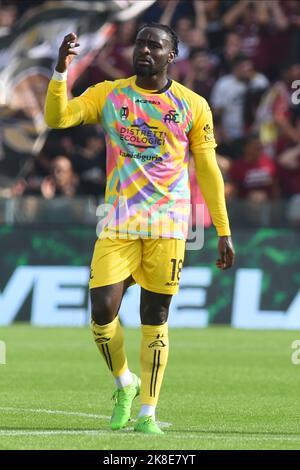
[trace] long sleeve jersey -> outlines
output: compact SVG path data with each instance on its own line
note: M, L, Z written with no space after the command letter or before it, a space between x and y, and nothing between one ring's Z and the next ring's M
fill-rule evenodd
M186 239L188 231L188 222L190 210L190 190L188 169L190 150L194 158L198 182L219 236L230 236L230 231L224 196L224 183L216 161L212 114L205 99L175 81L170 81L163 90L156 91L142 89L136 85L136 76L130 78L103 82L88 88L81 96L68 100L66 81L50 80L45 105L45 120L49 127L56 128L66 128L80 125L100 123L105 133L107 166L107 181L103 217L105 230L141 236Z

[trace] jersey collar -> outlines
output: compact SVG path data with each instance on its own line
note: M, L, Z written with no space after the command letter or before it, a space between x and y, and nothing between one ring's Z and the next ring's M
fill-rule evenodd
M159 90L150 90L142 88L136 85L135 80L136 82L136 76L134 76L132 81L132 85L133 89L137 91L142 94L160 94L164 93L170 88L172 84L172 80L170 79L169 78L167 83L164 87Z

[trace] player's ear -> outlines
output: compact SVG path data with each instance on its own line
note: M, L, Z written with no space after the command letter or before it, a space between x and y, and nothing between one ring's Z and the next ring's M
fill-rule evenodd
M169 52L168 63L170 63L174 62L175 56L175 55L174 51L171 51Z

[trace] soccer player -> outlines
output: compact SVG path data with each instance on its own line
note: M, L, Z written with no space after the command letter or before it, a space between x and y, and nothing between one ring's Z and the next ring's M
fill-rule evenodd
M155 411L168 357L169 344L167 319L172 296L177 293L184 256L190 197L188 174L189 152L193 153L198 180L219 237L217 267L223 270L233 265L234 254L224 196L224 184L216 160L212 116L207 102L200 96L178 83L168 78L168 68L178 53L178 40L176 35L167 25L151 23L141 27L137 34L133 56L133 62L136 75L128 78L100 83L89 87L81 96L67 101L67 68L77 52L77 36L73 33L66 35L60 47L57 64L48 89L45 106L45 120L51 128L65 128L79 125L101 123L106 136L107 156L107 183L105 199L110 208L102 231L96 242L91 266L90 287L92 310L92 330L97 347L114 377L116 385L115 402L110 425L113 430L124 428L130 419L132 402L136 396L141 395L141 408L134 430L146 434L163 434L155 420ZM119 307L127 287L136 282L141 286L140 316L141 320L141 380L129 370L125 351L123 330L118 317Z

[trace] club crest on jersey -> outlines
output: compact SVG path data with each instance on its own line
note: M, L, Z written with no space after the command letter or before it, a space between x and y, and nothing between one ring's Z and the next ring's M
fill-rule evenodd
M129 108L127 106L123 105L120 111L121 120L126 120L129 114Z
M169 110L167 114L163 117L164 122L173 122L177 123L180 121L178 120L179 114L175 111L177 110Z

